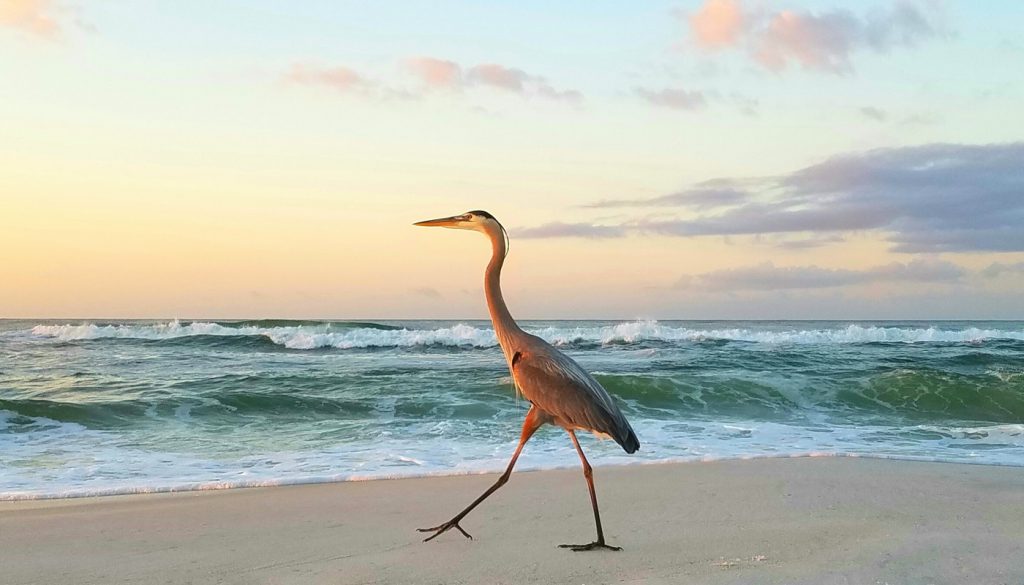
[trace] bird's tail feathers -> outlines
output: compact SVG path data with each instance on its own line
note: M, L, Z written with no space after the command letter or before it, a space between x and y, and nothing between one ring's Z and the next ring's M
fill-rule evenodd
M628 453L631 454L637 451L640 447L640 443L635 433L629 424L626 423L625 428L620 430L612 436L616 442Z

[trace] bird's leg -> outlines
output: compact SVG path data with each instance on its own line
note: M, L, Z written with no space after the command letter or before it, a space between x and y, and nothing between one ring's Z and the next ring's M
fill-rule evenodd
M494 492L504 485L508 481L517 460L525 444L536 431L547 420L536 407L531 407L524 421L520 441L505 471L494 484L462 511L450 520L440 525L430 528L422 528L417 530L421 532L430 532L434 533L423 541L426 542L431 540L454 527L460 531L465 537L472 539L471 535L466 532L458 522Z
M576 551L581 551L597 549L606 549L616 551L622 550L621 547L612 546L605 543L594 485L592 468L585 456L573 430L569 430L568 432L579 455L581 460L585 477L587 481L590 497L594 513L597 533L597 540L591 543L582 545L572 544L564 544L558 546L561 548L566 548Z

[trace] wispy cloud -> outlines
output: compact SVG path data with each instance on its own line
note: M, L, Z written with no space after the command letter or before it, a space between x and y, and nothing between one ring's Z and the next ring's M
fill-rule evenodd
M441 299L442 297L441 293L435 289L430 287L419 287L412 290L416 295L429 299Z
M994 262L981 271L982 276L989 278L995 278L1007 274L1024 274L1024 262L1008 263Z
M61 33L61 26L57 17L57 10L52 0L0 0L0 26L11 28L38 37L53 39Z
M803 250L821 247L845 242L846 238L837 234L825 234L823 235L816 235L794 239L786 238L771 242L771 245L777 248L792 250Z
M967 274L962 267L944 260L930 259L917 259L906 263L894 262L862 270L825 268L814 266L777 267L770 262L748 267L714 271L692 276L684 276L677 282L676 287L716 291L764 291L829 288L889 283L945 283L950 284L958 282Z
M934 4L925 4L923 8L908 0L897 0L887 9L879 9L860 15L841 9L818 12L795 10L766 11L747 7L739 0L707 0L702 7L686 18L692 41L699 49L710 52L737 49L744 51L755 63L769 70L779 72L794 64L810 70L844 74L852 71L851 57L855 52L868 50L883 53L898 47L909 47L942 34L934 23L935 13Z
M653 90L642 88L636 88L635 93L650 104L677 110L696 110L704 108L707 104L707 100L703 92L699 91L690 91L683 89L674 89L670 88L658 90Z
M407 71L418 78L427 88L459 89L463 86L464 80L461 66L455 62L428 57L415 57L405 60L405 66Z
M344 65L324 66L295 63L283 74L283 79L290 83L326 87L341 93L358 95L372 99L393 98L419 98L431 92L442 90L461 92L473 88L488 87L502 92L515 94L525 98L537 98L579 104L583 101L583 94L574 90L564 90L553 87L544 77L527 73L522 70L497 64L481 64L466 68L453 61L421 56L407 59L402 62L402 69L418 83L412 88L408 83L387 82L374 79Z
M428 90L436 89L461 90L476 87L486 87L526 97L535 97L578 104L583 101L583 95L580 91L559 89L555 88L545 77L529 73L517 68L494 63L486 63L465 67L455 62L431 57L421 56L407 59L405 63L407 71L421 82L422 86Z
M722 208L740 204L750 199L752 195L744 188L743 182L729 179L716 179L702 182L680 191L657 197L646 199L632 199L606 200L584 206L592 208L640 207L686 207L699 210Z
M885 111L876 107L869 106L867 107L862 107L857 111L865 117L880 122L886 121L888 117Z
M707 91L696 89L689 89L678 87L669 87L656 89L645 87L637 87L633 90L635 95L654 107L680 111L692 112L702 110L713 104L737 107L741 112L747 115L757 115L758 100L734 93L724 94L713 90Z
M705 194L710 199L723 198L722 205L687 219L654 219L642 217L612 225L552 224L518 232L526 237L621 237L632 233L679 236L782 234L838 234L862 231L877 232L891 242L893 251L910 253L929 252L1024 251L1024 153L1024 142L986 145L939 144L883 149L841 155L785 175L754 180L724 178L659 198L599 202L598 207L673 205L692 207L688 198L700 194L705 185L744 185L734 193L711 190Z
M376 83L370 81L351 68L343 66L321 66L305 64L293 64L283 76L286 81L297 84L323 86L342 93L365 93L377 87Z
M519 228L510 231L516 238L557 238L561 237L608 238L624 237L630 229L623 226L606 226L581 223L572 223L553 222L534 227Z
M526 85L532 77L521 70L491 63L474 66L469 71L469 79L477 83L516 93L523 93Z

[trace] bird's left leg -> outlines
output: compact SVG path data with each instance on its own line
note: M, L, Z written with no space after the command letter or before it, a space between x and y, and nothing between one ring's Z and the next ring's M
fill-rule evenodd
M597 533L597 540L591 543L582 545L574 544L563 544L558 546L561 548L567 548L576 551L580 551L591 550L601 548L616 551L622 550L621 547L612 546L605 543L594 485L592 468L585 456L575 434L574 430L567 430L570 436L581 460L585 477L587 481L590 497L594 513Z
M492 486L462 511L446 523L430 528L422 528L417 530L421 532L432 532L434 533L423 541L426 542L431 540L454 527L466 537L472 540L472 536L459 525L459 521L494 492L501 487L508 481L517 460L525 444L532 436L548 419L536 406L532 406L525 418L519 443L505 471Z

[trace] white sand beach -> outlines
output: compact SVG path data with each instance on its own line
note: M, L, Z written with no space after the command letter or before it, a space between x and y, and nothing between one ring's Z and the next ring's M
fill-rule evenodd
M1016 584L1024 581L1024 468L848 458L797 458L597 468L595 474L608 541L625 549L576 553L557 548L558 543L590 541L594 537L591 511L582 474L572 470L516 473L511 482L462 522L475 540L450 532L427 544L414 529L445 521L490 485L495 476L462 476L197 492L0 503L0 571L6 584L367 583L599 583L972 584Z

